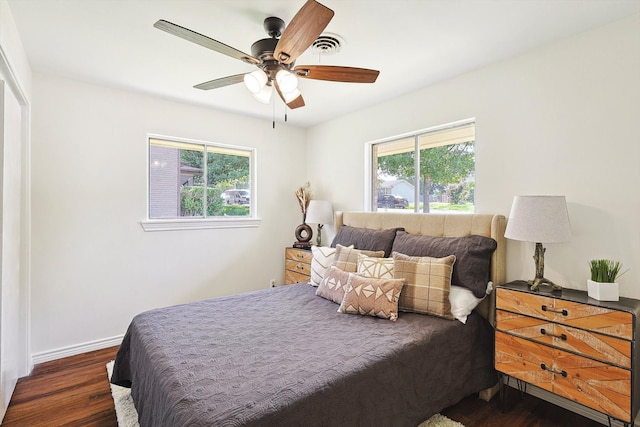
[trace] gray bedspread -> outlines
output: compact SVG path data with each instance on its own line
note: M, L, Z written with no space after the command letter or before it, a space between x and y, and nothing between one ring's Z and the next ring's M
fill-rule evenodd
M117 355L112 378L112 383L131 387L141 426L414 426L468 395L494 385L497 380L492 361L492 328L480 315L472 314L466 324L425 315L401 313L396 322L371 317L337 313L338 305L315 295L315 288L303 283L149 311L136 316L131 322Z

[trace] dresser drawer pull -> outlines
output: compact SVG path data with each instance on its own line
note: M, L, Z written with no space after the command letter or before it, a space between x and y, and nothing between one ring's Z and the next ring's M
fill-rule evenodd
M304 268L304 266L299 263L297 263L295 268L299 270L303 270Z
M545 370L552 373L561 375L566 378L568 376L567 372L563 370L561 371L554 370L550 368L548 368L543 362L540 366L542 370Z
M566 309L560 310L554 310L549 308L545 305L542 305L541 307L542 311L547 311L555 313L559 313L563 315L563 316L567 316L568 315L568 311Z
M542 327L540 331L542 335L545 335L558 338L565 341L567 340L567 335L565 334L558 335L547 332L544 328L543 329Z

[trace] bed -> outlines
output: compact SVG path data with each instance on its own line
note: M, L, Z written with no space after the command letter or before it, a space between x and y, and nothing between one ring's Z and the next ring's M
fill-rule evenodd
M497 376L493 368L493 331L489 319L492 297L488 297L466 317L466 322L414 312L398 312L396 320L337 311L344 305L316 295L319 290L306 282L149 311L136 316L129 326L117 355L111 382L130 388L141 426L360 426L416 426L434 414L468 396L496 385ZM496 284L504 282L505 241L504 236L505 218L498 215L432 215L396 213L337 212L335 248L344 248L344 238L358 240L357 236L342 231L349 230L361 233L386 233L391 229L410 238L421 236L448 239L482 236L495 242L495 248L490 255L489 279ZM355 242L366 246L372 242Z

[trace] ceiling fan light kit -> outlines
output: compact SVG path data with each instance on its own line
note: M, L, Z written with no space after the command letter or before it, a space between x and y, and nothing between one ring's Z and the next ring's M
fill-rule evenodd
M252 96L258 101L265 104L269 104L271 102L271 98L273 90L273 86L269 84L265 84L258 93L252 93Z
M251 93L256 94L260 92L263 87L267 84L268 78L265 72L261 70L256 70L244 76L244 83L247 88Z
M252 72L219 78L196 85L195 88L205 90L220 88L244 81L245 85L256 100L269 104L274 87L279 96L290 109L301 108L305 103L298 86L298 78L355 83L374 83L380 71L370 69L336 66L306 65L294 67L294 62L299 56L316 42L333 17L335 12L314 0L307 0L286 27L282 19L275 17L269 17L264 20L264 28L270 38L261 39L252 44L250 55L218 41L178 25L162 19L155 23L154 27L173 35L252 65L258 66L258 70Z
M296 89L297 89L298 85L298 80L296 76L288 71L282 69L277 72L276 76L276 80L279 86L283 93L287 93L291 92Z

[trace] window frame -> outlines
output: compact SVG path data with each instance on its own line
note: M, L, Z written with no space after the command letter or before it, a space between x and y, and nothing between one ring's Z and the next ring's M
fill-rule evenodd
M145 147L146 151L146 217L139 222L144 231L164 231L233 228L254 228L259 226L261 220L258 216L257 185L257 148L226 144L187 138L148 133L146 137ZM196 145L203 145L226 149L245 151L249 153L250 181L250 214L246 217L192 217L170 218L149 218L150 208L150 143L152 139Z
M420 172L420 136L425 134L447 130L469 125L476 125L475 117L430 127L408 132L372 141L365 143L364 158L365 181L364 186L364 211L371 212L375 212L373 200L373 180L377 178L377 170L373 170L373 161L374 145L396 141L402 139L413 138L415 154L414 172L415 176L419 176ZM414 194L415 200L419 200L419 186L415 184ZM418 207L418 203L415 203L413 213L421 213ZM475 213L475 197L474 200L474 212L460 214L470 214ZM474 146L477 141L474 138Z

